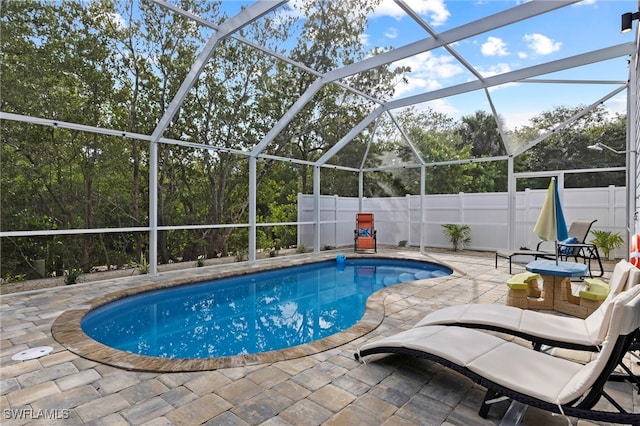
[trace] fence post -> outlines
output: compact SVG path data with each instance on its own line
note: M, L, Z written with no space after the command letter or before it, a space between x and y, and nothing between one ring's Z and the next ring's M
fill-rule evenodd
M407 218L406 216L407 224L407 229L406 227L407 236L406 241L407 239L407 245L410 246L411 244L411 198L410 194L405 194L406 204L406 208Z
M608 185L608 220L609 224L612 224L612 231L617 227L615 220L615 185Z
M338 208L339 198L337 194L334 194L334 215L333 213L334 222L333 226L334 230L333 247L337 247L338 245Z

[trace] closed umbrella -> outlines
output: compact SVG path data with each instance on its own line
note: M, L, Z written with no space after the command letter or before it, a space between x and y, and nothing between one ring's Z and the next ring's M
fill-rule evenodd
M564 240L568 238L568 232L562 208L555 178L552 178L548 188L544 203L537 220L534 230L542 240L549 241L555 241L556 264L558 261L558 240Z

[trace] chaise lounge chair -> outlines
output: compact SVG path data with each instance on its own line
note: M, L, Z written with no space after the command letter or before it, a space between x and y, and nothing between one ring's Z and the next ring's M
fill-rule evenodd
M591 260L597 261L599 272L597 276L602 276L604 271L597 247L586 242L592 225L598 220L577 220L572 222L568 231L569 239L558 243L558 249L556 253L554 248L544 246L553 242L541 241L537 244L536 250L498 250L495 254L495 267L498 268L498 258L504 258L509 260L509 273L512 274L512 261L514 256L532 256L536 259L542 258L555 260L557 256L561 260L566 260L572 257L576 262L580 259L587 263L589 268L589 274L593 277L591 270Z
M450 325L495 331L509 334L531 341L535 349L539 349L541 345L546 345L570 349L596 351L603 340L611 311L613 299L620 293L640 284L640 270L625 260L621 260L616 265L609 281L610 293L598 308L585 319L562 316L504 305L488 304L469 304L452 306L440 309L427 315L414 326Z
M439 363L468 377L488 389L479 411L481 417L486 418L492 401L496 396L501 395L527 405L569 416L599 421L628 424L640 424L640 414L627 413L604 389L604 385L639 333L640 321L640 285L616 296L612 303L611 315L600 351L594 359L585 365L537 351L479 330L453 326L418 326L391 336L363 345L354 356L358 360L370 355L391 353L419 357ZM602 396L607 399L619 412L592 409Z
M609 294L598 308L585 319L574 317L562 316L504 305L488 304L473 304L459 305L443 308L426 315L415 327L436 325L455 326L493 331L512 335L530 341L534 350L541 350L542 345L584 351L598 351L606 334L614 298L622 292L634 290L640 283L640 270L624 259L616 264L609 282ZM631 379L640 391L640 379L624 364L619 365L627 375L615 375L614 380ZM636 341L631 346L631 351L640 350L640 342Z
M358 213L356 216L356 228L354 231L354 252L367 251L372 251L377 252L377 234L374 225L374 215L371 213Z

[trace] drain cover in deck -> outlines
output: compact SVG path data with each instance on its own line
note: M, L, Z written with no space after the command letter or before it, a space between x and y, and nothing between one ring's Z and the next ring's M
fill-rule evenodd
M15 354L12 356L12 360L20 361L33 359L41 357L49 354L53 349L52 347L48 346L43 346L39 347L30 348Z

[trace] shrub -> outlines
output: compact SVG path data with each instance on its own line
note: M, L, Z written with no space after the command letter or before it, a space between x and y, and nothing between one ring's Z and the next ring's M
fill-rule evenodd
M64 281L66 285L68 285L75 284L79 282L79 279L82 273L82 271L83 270L74 268L65 272Z
M590 241L590 242L603 252L604 256L608 259L611 251L621 246L624 242L623 238L621 237L619 233L613 233L609 231L597 230L592 230L591 233L596 237Z
M457 251L459 247L463 248L471 242L471 231L470 227L466 225L448 224L443 224L442 226L444 234L448 236L449 239L452 244L454 251Z

